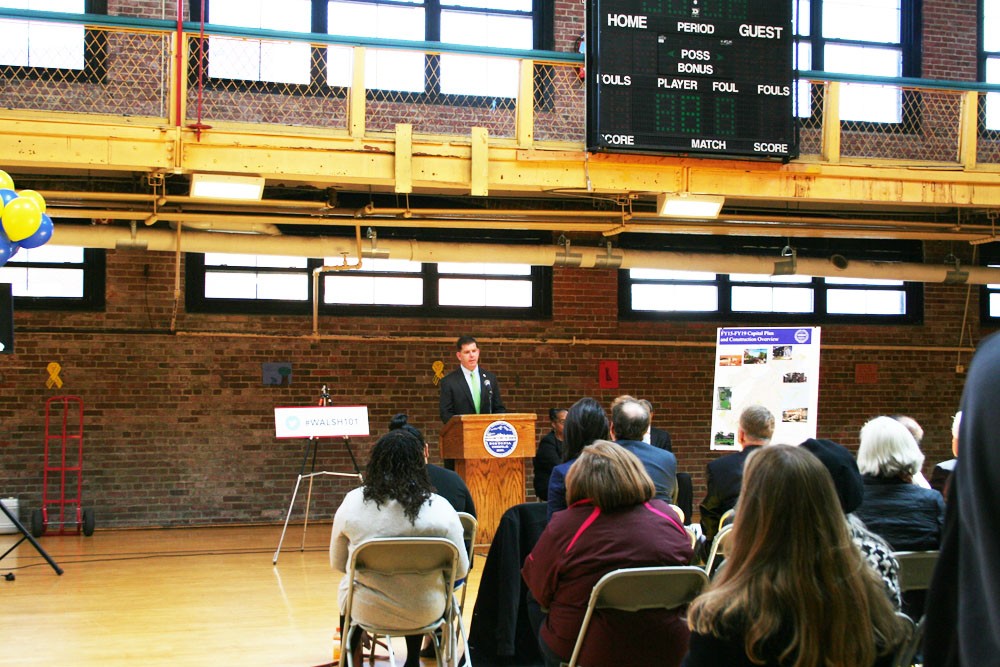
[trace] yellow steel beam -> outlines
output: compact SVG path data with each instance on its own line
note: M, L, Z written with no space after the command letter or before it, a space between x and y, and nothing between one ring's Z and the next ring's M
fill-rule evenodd
M684 191L717 194L744 201L857 205L1000 208L1000 165L981 165L973 170L954 164L901 163L875 160L829 163L816 160L797 160L789 163L613 154L586 155L582 150L548 149L535 142L535 149L519 148L516 140L491 138L483 131L464 137L383 135L355 137L345 130L267 132L250 125L221 125L200 133L137 119L115 123L84 117L78 120L14 117L0 111L0 151L5 169L167 172L217 172L262 174L272 183L305 183L323 187L369 187L391 191L494 194L564 194L568 192L621 195Z

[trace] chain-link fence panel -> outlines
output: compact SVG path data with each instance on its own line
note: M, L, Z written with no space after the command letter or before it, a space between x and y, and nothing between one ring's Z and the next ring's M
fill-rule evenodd
M167 118L171 68L170 57L171 33L88 27L81 26L64 26L71 29L62 40L47 41L45 50L33 51L28 41L0 40L0 106L10 109Z
M535 99L534 104L534 137L536 141L584 142L586 134L585 75L582 66L565 63L542 63L536 61L534 76Z

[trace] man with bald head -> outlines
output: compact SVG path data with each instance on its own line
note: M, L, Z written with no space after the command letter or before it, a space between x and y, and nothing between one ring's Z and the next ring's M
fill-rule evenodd
M649 412L639 400L627 395L618 397L612 404L611 435L615 442L635 454L642 463L652 479L656 489L655 497L669 503L674 503L673 497L676 486L676 477L677 461L673 453L653 446L642 439L649 427L650 417Z

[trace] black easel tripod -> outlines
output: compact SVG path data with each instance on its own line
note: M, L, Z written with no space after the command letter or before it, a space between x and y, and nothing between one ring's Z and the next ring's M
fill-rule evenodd
M18 529L22 536L14 545L0 556L0 560L2 560L23 542L27 540L31 543L38 552L48 563L58 575L62 575L63 571L26 529L22 523L18 520L2 502L0 502L0 509Z
M320 475L324 475L357 478L359 482L363 481L363 477L350 445L349 436L343 436L344 443L353 465L355 473L347 473L315 470L318 450L318 439L314 436L310 436L306 442L303 452L303 457L300 469L286 516L281 536L272 561L273 566L277 562L299 488L303 479L309 479L305 510L305 514L300 551L304 551L311 499L313 478ZM327 385L322 385L319 406L328 406L330 398ZM311 466L309 474L305 472L307 462L310 458L311 449Z

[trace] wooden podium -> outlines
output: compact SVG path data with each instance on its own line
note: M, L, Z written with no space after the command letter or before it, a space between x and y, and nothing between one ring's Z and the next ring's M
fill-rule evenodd
M491 543L502 514L511 507L526 501L525 460L535 455L535 427L536 415L532 413L505 413L501 414L474 414L453 416L440 432L440 448L443 459L454 459L455 470L465 481L475 502L478 518L478 529L476 543ZM517 442L512 451L500 456L487 447L485 436L499 430L502 434L505 429L502 424L491 428L497 422L507 422L516 434Z

